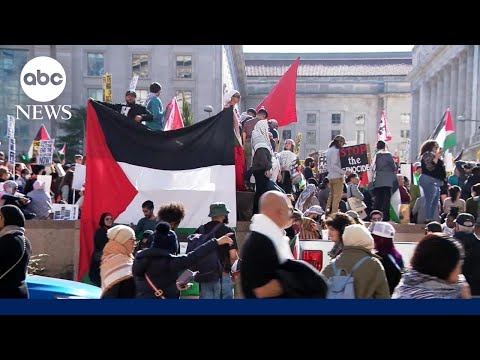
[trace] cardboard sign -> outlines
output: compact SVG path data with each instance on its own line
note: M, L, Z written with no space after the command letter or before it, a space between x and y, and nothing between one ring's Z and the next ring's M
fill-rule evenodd
M102 78L103 82L103 101L106 102L112 102L112 94L111 89L112 75L107 73L105 74L104 74Z
M11 137L9 139L9 145L8 160L10 164L15 164L16 152L16 145L15 138Z
M370 168L368 153L368 148L366 144L353 145L355 146L342 147L340 150L340 156L341 166L344 170L349 171L356 173L362 173L369 170Z
M52 204L53 221L54 220L77 220L78 218L78 207L77 205L65 204Z
M132 77L129 87L129 91L134 91L136 90L137 82L138 84L139 75L136 75Z
M326 151L324 150L319 150L318 153L318 163L317 168L319 173L325 173L327 172L326 161Z
M76 190L81 190L85 182L86 174L86 166L84 165L79 164L75 164L75 169L72 184L72 188Z
M7 138L14 138L15 136L15 117L11 115L7 115Z
M53 160L53 153L55 149L54 146L54 140L41 140L40 143L39 156L38 160L38 164L47 165L48 165L52 164Z

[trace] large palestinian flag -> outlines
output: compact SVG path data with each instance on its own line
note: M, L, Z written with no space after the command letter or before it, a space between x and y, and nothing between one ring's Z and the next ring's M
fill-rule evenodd
M93 251L93 237L102 212L109 212L115 217L115 223L136 224L143 216L141 205L145 200L153 200L156 212L161 204L172 202L182 202L186 209L186 215L179 227L193 230L202 224L208 222L209 205L213 202L224 201L230 210L230 226L236 226L236 207L233 123L233 109L229 108L212 117L188 127L170 131L153 131L94 101L89 99L87 115L86 152L87 159L85 197L82 209L78 280L87 280L91 255Z

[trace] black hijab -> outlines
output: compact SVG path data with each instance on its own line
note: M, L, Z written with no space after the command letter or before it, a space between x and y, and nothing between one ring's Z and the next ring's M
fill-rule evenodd
M16 206L12 205L5 205L1 207L0 206L0 211L4 219L4 224L5 226L12 225L21 227L25 227L25 218L23 214L20 209Z
M100 216L99 226L102 228L107 228L107 226L105 224L105 219L107 216L111 216L113 219L113 215L112 217L111 213L105 212L107 213L102 213L101 218Z

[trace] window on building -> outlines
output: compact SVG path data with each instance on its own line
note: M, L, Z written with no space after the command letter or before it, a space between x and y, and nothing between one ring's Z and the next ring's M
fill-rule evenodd
M287 139L292 139L292 131L290 130L283 130L282 133L282 138L284 142Z
M95 100L99 101L103 101L103 89L95 88L91 88L87 89L87 96L88 98L92 98Z
M365 114L359 114L355 115L355 124L358 125L365 125Z
M102 53L94 52L91 52L87 53L87 76L102 76L104 73L104 54Z
M331 140L333 140L338 134L339 136L341 132L340 131L340 130L332 130L331 133Z
M133 54L132 57L132 76L137 75L141 78L148 78L149 76L148 61L148 55L144 54Z
M190 90L177 90L176 93L177 102L179 107L179 110L182 111L183 104L184 100L189 106L189 107L191 111L192 105L192 91Z
M188 79L192 78L192 56L188 55L177 55L176 58L176 78Z
M316 125L317 119L317 117L315 113L311 113L307 114L307 124L310 125Z
M20 82L20 75L23 68L27 62L29 53L28 50L0 48L0 134L6 134L7 124L7 114L17 117L17 110L16 105L21 105L26 111L26 105L31 104L31 100L26 96L21 87ZM29 135L29 129L32 122L26 119L20 110L18 116L20 119L16 121L16 130L15 134L16 140L16 151L19 156L22 152L27 152L33 138ZM6 151L8 146L8 142L6 139L1 141L1 145L2 150Z
M332 120L332 124L341 124L341 114L337 113L333 113L331 117Z
M407 139L410 138L410 130L401 130L400 134L401 138Z
M410 113L402 113L400 116L400 121L402 125L406 125L409 126L410 124Z
M407 161L407 150L399 150L399 153L400 161Z
M365 142L365 131L363 130L357 130L356 133L356 144L364 144Z
M136 103L139 104L144 104L147 97L149 93L149 91L145 89L136 89L135 91L137 95L136 99Z
M317 140L316 133L316 131L307 131L306 134L306 138L307 142L305 143L310 144L316 144Z

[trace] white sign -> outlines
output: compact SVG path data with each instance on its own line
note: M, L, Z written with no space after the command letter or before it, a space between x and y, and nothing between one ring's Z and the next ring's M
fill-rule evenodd
M84 165L79 164L75 164L75 169L72 184L72 188L76 190L81 190L85 182L86 174L86 166Z
M138 75L134 75L132 79L131 80L129 87L129 91L135 91L138 81L139 77Z
M327 172L326 161L326 151L324 150L319 150L318 153L318 162L317 169L319 173L325 173Z
M7 115L7 138L14 138L15 136L15 117L11 115Z
M78 218L78 207L77 205L65 204L52 204L53 220L77 220Z
M50 194L51 189L52 177L51 175L37 175L37 180L44 182L44 189L47 194Z
M13 164L15 163L16 147L15 138L9 138L9 148L8 159L9 163Z
M39 159L38 163L44 165L51 165L53 161L52 161L54 149L54 139L50 140L40 140Z
M188 244L188 242L179 242L180 248L180 255L184 255L188 252L186 252Z

